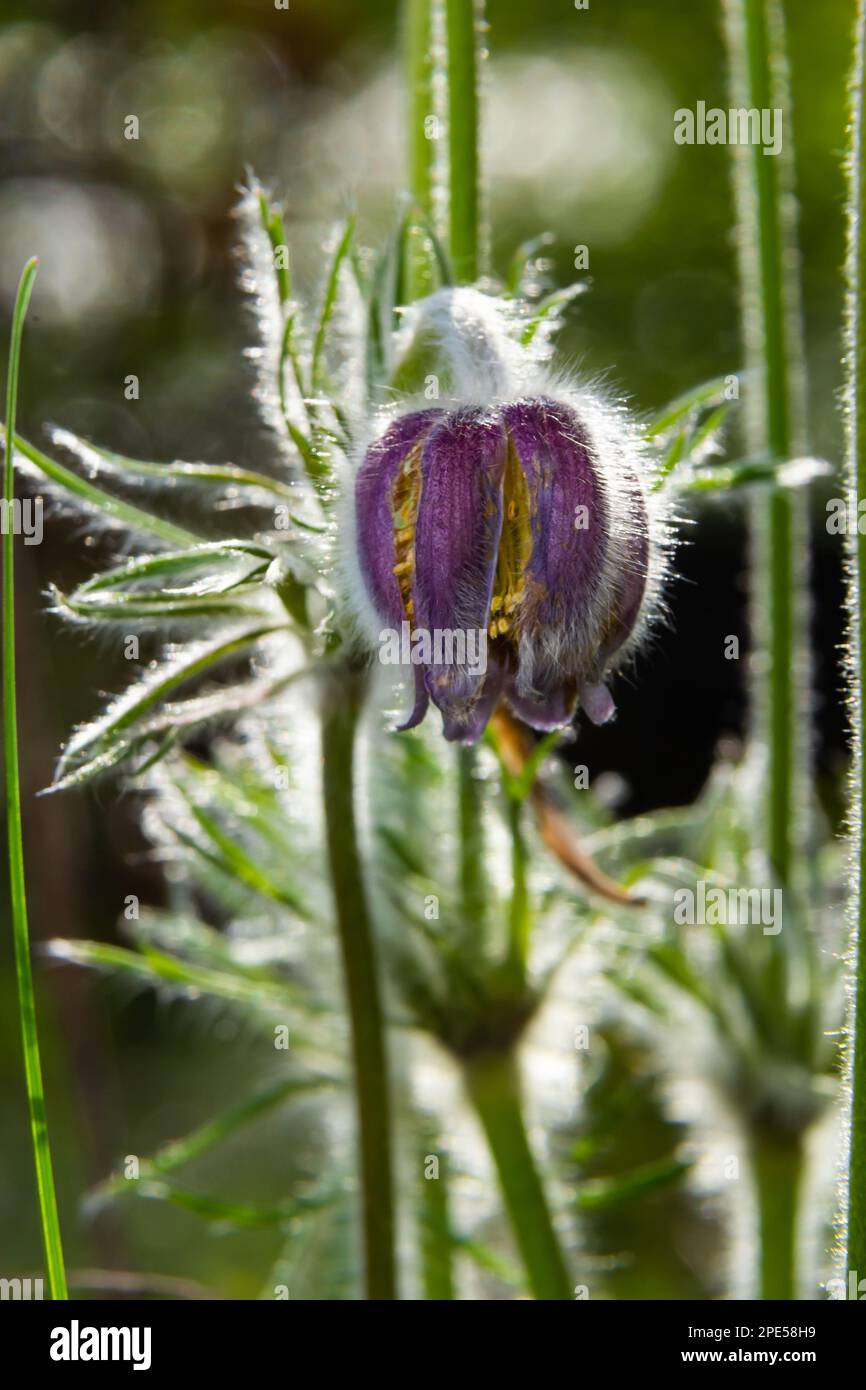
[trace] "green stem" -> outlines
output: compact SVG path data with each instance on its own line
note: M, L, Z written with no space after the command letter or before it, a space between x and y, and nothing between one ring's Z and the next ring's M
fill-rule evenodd
M477 755L473 747L459 746L456 753L458 769L458 828L459 836L458 853L459 897L463 927L477 937L486 916L487 888L484 870L484 839L482 810L479 783L476 775Z
M475 0L445 0L445 20L448 84L449 229L449 248L455 277L458 283L470 283L477 279L479 271L480 194L479 134L479 82L478 7Z
M523 1122L517 1064L511 1053L484 1054L463 1064L467 1088L483 1128L499 1178L505 1204L534 1296L539 1299L572 1299L572 1289ZM479 47L478 34L483 18L482 0L445 0L448 95L449 183L449 248L456 282L472 283L480 273ZM474 749L459 750L460 886L464 920L481 922L485 911L486 896L483 872L483 838ZM526 915L525 864L518 821L516 825L514 894L512 898L510 948L517 964L525 959Z
M420 1198L421 1264L425 1301L452 1301L455 1297L453 1266L454 1242L450 1218L448 1184L448 1159L432 1123L422 1123L422 1173ZM430 1160L436 1158L438 1170L435 1174L429 1171Z
M354 798L354 759L355 737L364 694L363 676L348 667L330 675L323 689L322 726L323 790L327 843L352 1042L362 1190L362 1218L367 1298L386 1301L396 1298L391 1139L391 1104L386 1043L373 927L368 907L357 838Z
M45 1259L51 1297L57 1301L68 1298L46 1115L30 949L22 832L16 698L14 586L14 538L12 522L14 491L14 447L19 363L23 326L38 262L33 258L25 266L18 289L13 316L6 395L5 476L6 527L3 542L3 668L5 777L10 890L17 984L29 1114L34 1154Z
M759 1223L760 1272L759 1297L763 1300L797 1300L796 1253L798 1209L803 1167L802 1141L798 1135L754 1134L751 1143L751 1160L755 1183Z
M431 293L435 287L435 257L429 229L435 227L438 212L436 158L438 134L433 54L433 0L406 0L404 27L404 45L407 77L408 113L408 178L413 204L406 226L405 260L406 268L405 292L407 301L411 303Z
M432 0L407 0L405 15L405 47L408 76L409 132L408 164L409 186L418 209L433 224L433 206L435 135L428 123L436 115L433 90L432 25Z
M479 253L479 150L478 49L476 30L476 0L444 0L445 16L449 158L449 220L448 241L455 277L459 282L469 282L477 278ZM459 811L459 890L464 923L475 929L485 914L486 890L483 869L483 832L479 791L476 775L476 754L474 748L462 747L457 750Z
M528 857L522 822L524 802L516 796L507 795L507 808L512 841L512 890L509 905L509 947L508 960L509 976L518 987L525 984L531 926L531 916L527 877Z
M485 1133L497 1172L504 1200L533 1295L537 1300L571 1300L573 1290L523 1122L517 1064L509 1053L483 1055L464 1063L464 1074L469 1095Z
M849 1056L851 1098L847 1209L847 1269L866 1277L866 818L866 708L863 703L866 686L866 538L856 524L849 528L850 563L849 567L848 626L850 645L850 716L853 730L854 760L851 788L855 875L850 901L853 933L853 980ZM847 413L847 487L849 516L858 517L858 501L866 497L866 236L863 231L866 202L866 0L858 0L855 68L852 86L852 146L849 164L848 245L848 340L846 394Z
M777 0L725 0L735 106L782 113L782 153L772 156L759 144L736 147L739 237L745 348L750 375L759 383L747 411L748 452L784 461L800 446L803 376L792 194L791 110L784 70L785 45L782 15ZM767 744L766 847L777 880L789 885L796 862L799 828L795 815L807 760L804 642L806 614L805 515L803 498L778 490L758 502L753 531L754 588L751 615L761 653L760 688L756 691L758 734Z

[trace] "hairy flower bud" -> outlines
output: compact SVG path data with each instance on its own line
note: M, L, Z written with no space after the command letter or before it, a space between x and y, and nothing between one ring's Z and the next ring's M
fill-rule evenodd
M604 677L635 642L654 588L654 525L647 497L641 454L618 410L604 406L593 394L562 388L502 398L503 353L495 361L499 399L481 402L476 382L469 402L450 405L409 411L395 419L367 449L355 481L355 537L362 578L377 621L396 627L408 622L417 633L486 631L488 657L484 671L463 661L444 662L433 643L429 660L415 667L415 706L403 729L419 724L432 700L443 714L445 738L471 743L480 736L500 699L531 727L544 731L569 723L579 703L593 723L605 722L615 710ZM489 340L483 350L493 359Z

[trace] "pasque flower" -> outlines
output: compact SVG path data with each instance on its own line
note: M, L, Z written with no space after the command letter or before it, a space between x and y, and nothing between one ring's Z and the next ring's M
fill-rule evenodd
M443 291L416 309L408 350L419 355L419 346L442 361L448 400L399 413L367 447L355 479L355 543L368 604L367 629L410 622L418 633L481 630L487 634L487 669L432 661L415 667L415 705L403 729L421 722L432 699L443 715L445 738L471 743L480 736L500 699L533 729L548 730L570 723L579 704L593 723L603 723L615 712L605 677L635 645L656 598L661 523L649 503L646 466L635 433L622 412L595 392L550 378L542 363L515 340L503 304L474 290Z

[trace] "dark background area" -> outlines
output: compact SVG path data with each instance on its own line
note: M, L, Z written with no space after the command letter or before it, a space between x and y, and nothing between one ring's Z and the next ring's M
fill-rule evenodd
M396 64L398 8L391 0L292 0L288 12L262 0L110 4L42 3L5 6L0 44L0 296L7 319L22 261L37 252L41 265L25 340L20 428L39 443L48 421L142 458L224 460L268 466L270 448L250 399L249 318L239 291L233 206L246 168L252 167L283 201L300 284L315 288L327 230L350 203L358 207L363 241L374 247L387 231L401 186L400 73ZM570 280L575 245L588 244L593 289L578 301L562 340L566 357L590 374L600 373L647 412L702 380L740 367L728 152L722 147L677 147L672 112L700 100L727 107L724 50L715 0L597 0L580 12L567 0L489 0L492 42L485 133L490 188L492 268L501 274L519 241L549 228L560 279ZM34 936L112 936L125 895L160 901L161 883L138 834L134 804L111 787L35 801L66 731L127 677L120 650L86 641L44 615L41 595L50 581L67 589L106 556L80 526L53 519L40 548L18 548L22 750ZM748 632L744 604L745 508L731 502L697 512L678 552L668 623L630 681L619 682L616 725L581 731L575 759L625 778L624 811L689 802L702 786L720 739L740 734ZM221 1047L219 1027L59 969L39 974L48 1043L48 1087L59 1144L60 1199L67 1203L125 1152L145 1152L166 1135L190 1127L185 1098L217 1103L244 1069L243 1047ZM844 104L850 0L788 3L809 374L810 451L838 462ZM134 1247L137 1267L180 1267L247 1293L260 1237L235 1235L210 1245L207 1261L183 1249L184 1218L167 1214L83 1221L70 1240L78 1263L122 1262ZM38 1264L9 937L4 930L0 946L0 1222L15 1268ZM815 685L819 717L818 776L828 814L837 817L845 752L838 669L841 629L839 540L824 531L824 502L838 489L829 481L813 496ZM744 659L724 660L724 637L741 636ZM135 373L141 399L124 400L124 378ZM138 141L123 139L129 114L141 121Z

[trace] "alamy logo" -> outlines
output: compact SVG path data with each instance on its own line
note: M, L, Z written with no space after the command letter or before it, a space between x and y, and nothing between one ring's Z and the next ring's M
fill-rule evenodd
M674 894L674 924L679 925L761 925L765 935L776 935L782 930L782 893L781 889L753 888L725 888L709 886L702 880L698 880L694 889L677 889Z
M486 628L454 629L433 629L413 628L408 621L404 621L399 632L392 628L383 629L379 635L379 661L387 665L455 666L464 668L473 676L485 675L487 668L487 632Z
M833 1300L866 1301L866 1279L861 1279L857 1270L848 1270L847 1285L841 1277L835 1277L828 1280L826 1286L829 1297Z
M31 498L0 499L0 535L10 534L23 536L25 545L40 545L43 537L43 500L41 496Z
M106 1327L82 1326L75 1318L68 1327L62 1326L55 1327L51 1333L50 1358L56 1361L121 1361L132 1362L134 1370L148 1370L151 1365L151 1342L152 1330L148 1327Z
M44 1282L42 1278L25 1278L16 1277L9 1279L0 1277L0 1300L12 1300L19 1301L44 1300Z
M681 108L674 112L674 140L679 145L751 145L763 147L763 155L778 156L782 149L782 109L708 108L705 101L698 101L694 111L689 108Z

